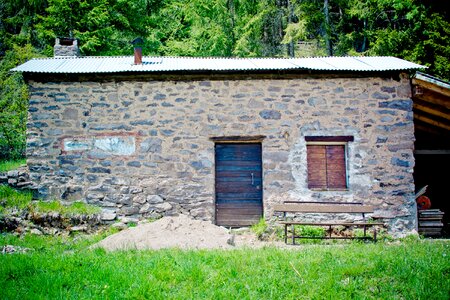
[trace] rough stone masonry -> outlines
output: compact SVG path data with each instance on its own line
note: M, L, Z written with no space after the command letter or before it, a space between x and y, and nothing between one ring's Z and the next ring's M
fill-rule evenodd
M27 150L28 164L32 180L38 184L38 192L45 198L58 198L66 201L83 200L105 208L105 219L113 219L117 216L146 217L183 213L199 219L214 220L215 182L213 137L240 136L266 136L262 142L263 180L263 201L265 218L271 218L271 206L288 198L313 201L358 201L376 206L375 215L385 219L392 233L409 232L417 228L413 174L414 161L413 152L414 138L412 105L408 75L400 73L400 78L380 73L365 75L336 75L280 74L276 76L264 74L180 75L115 76L109 75L69 78L65 81L50 79L29 80L30 92ZM348 177L348 191L313 191L307 187L306 145L304 136L354 136L354 141L348 143L347 157Z

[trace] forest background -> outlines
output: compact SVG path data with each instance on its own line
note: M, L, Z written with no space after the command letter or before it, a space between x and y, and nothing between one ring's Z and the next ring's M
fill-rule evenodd
M336 56L394 56L428 66L427 73L450 81L450 24L446 1L418 0L94 0L1 0L0 8L0 160L15 160L25 157L28 89L20 73L9 71L14 67L34 57L52 57L55 37L71 37L79 39L81 55L132 55L133 49L130 43L136 36L144 39L143 54L149 56L169 56L273 57Z

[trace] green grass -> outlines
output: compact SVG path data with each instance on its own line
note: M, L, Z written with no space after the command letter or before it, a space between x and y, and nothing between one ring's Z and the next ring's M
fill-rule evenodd
M261 239L266 232L268 228L268 226L264 218L261 218L258 223L255 224L251 226L251 230L255 233L258 238Z
M64 205L59 201L54 201L39 201L35 202L31 205L30 210L34 212L46 213L51 212L56 212L64 216L77 215L81 214L86 215L91 215L102 212L99 207L94 206L81 202L74 202L69 205Z
M63 216L80 215L92 215L98 213L102 210L98 207L77 201L65 206L59 201L56 200L52 201L36 201L32 202L32 193L29 191L18 191L8 186L0 185L0 213L4 213L8 210L15 209L21 210L26 209L31 212L40 213L56 212Z
M26 165L26 159L19 159L21 160L7 161L0 161L0 172L6 172L12 170L14 170L22 166Z
M324 237L326 234L326 230L324 227L318 226L317 226L296 225L295 226L295 234L298 235L308 237Z
M448 299L450 291L450 242L428 241L414 239L392 244L376 243L349 243L333 245L304 245L294 249L284 249L266 248L257 250L245 249L228 251L224 250L200 250L184 251L175 249L155 251L130 251L106 252L101 249L90 250L89 245L98 240L100 236L84 238L54 238L43 236L27 236L19 238L4 234L0 239L0 245L11 244L36 249L23 254L0 255L0 298L5 299Z
M32 193L28 191L18 191L8 186L0 185L0 213L4 212L7 209L24 209L29 206L32 200Z

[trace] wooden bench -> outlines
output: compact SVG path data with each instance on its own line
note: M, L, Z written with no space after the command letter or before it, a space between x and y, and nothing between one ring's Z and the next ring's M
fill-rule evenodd
M274 205L274 211L283 213L284 220L279 223L284 225L285 244L288 240L288 226L291 225L291 232L292 244L295 245L295 238L310 238L333 239L372 239L376 242L377 232L374 227L373 238L368 236L367 235L367 229L372 226L384 226L384 223L367 221L365 214L374 212L373 206L363 204L359 202L308 202L286 201L282 204L278 204ZM291 221L287 220L287 213L305 213L336 214L344 213L347 214L353 214L358 213L362 214L362 221L348 222L331 221L329 222L305 222ZM301 236L295 234L295 225L316 226L328 227L328 235L319 237ZM332 226L359 227L363 228L364 235L361 237L332 237Z

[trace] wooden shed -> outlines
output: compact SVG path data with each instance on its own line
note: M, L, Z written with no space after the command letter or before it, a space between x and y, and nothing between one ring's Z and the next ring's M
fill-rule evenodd
M412 80L413 94L413 103L415 134L416 139L415 144L415 162L414 175L416 190L428 185L426 195L431 199L431 209L437 209L445 213L442 224L443 228L440 232L443 235L450 236L450 230L449 226L450 220L450 191L449 187L450 181L450 176L448 175L450 168L450 83L429 75L419 72L418 71ZM419 221L419 232L420 230L420 219Z

